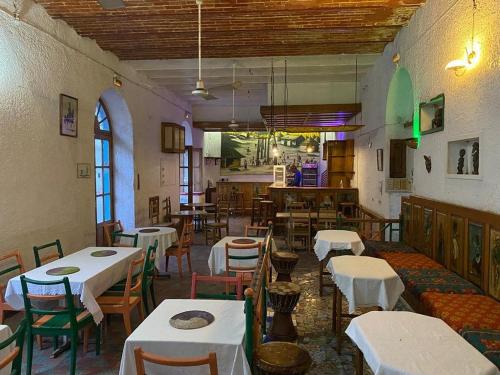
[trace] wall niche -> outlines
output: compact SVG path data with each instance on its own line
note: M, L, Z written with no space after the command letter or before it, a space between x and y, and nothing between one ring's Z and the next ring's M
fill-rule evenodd
M473 179L481 179L480 158L480 137L473 137L448 142L448 165L447 169L448 177L454 178Z

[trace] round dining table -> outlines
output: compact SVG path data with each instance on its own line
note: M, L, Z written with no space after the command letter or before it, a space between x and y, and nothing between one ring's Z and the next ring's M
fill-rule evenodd
M203 210L179 210L181 211L176 211L171 214L171 216L175 218L179 218L181 223L181 228L183 228L185 223L192 223L195 217L200 217L205 216L207 215L207 211Z

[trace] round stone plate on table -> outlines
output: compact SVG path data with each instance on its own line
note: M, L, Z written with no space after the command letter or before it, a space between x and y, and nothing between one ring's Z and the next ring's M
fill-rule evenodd
M72 274L80 271L80 268L71 266L67 266L65 267L59 267L47 270L46 273L47 275L56 276L62 276Z
M247 238L238 238L233 240L232 243L237 244L253 244L257 242L256 240Z
M194 310L187 311L174 315L169 321L170 325L175 328L180 329L186 330L195 329L201 328L207 326L213 322L215 318L211 313L204 311Z
M139 230L139 233L153 233L158 232L161 230L157 228L146 228L144 229Z
M94 257L106 257L111 256L117 254L117 251L113 250L99 250L91 253L90 255Z

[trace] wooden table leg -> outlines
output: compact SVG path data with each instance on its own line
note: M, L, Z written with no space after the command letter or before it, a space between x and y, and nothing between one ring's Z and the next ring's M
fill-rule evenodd
M325 261L321 260L319 262L319 296L322 297L323 295L323 276L324 262Z
M356 346L355 361L355 374L358 375L363 375L363 364L364 358L363 354L360 349Z
M342 294L340 290L339 290L337 286L335 286L336 292L336 325L337 353L339 354L341 353L342 339Z
M332 332L334 333L336 332L336 328L337 310L336 312L337 306L337 289L335 286L333 289L332 308Z

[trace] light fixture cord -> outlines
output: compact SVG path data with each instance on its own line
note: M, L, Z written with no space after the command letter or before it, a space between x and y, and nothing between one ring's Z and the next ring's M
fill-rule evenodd
M233 61L233 75L232 92L232 118L234 122L235 120L235 64Z
M285 59L285 83L284 102L285 106L284 111L285 116L284 123L285 130L286 132L288 121L288 94L287 75L287 59Z
M201 65L202 67L201 60L201 14L201 2L199 2L198 5L198 51L199 59L198 63L199 77L199 81L201 81Z
M271 122L271 128L273 131L274 127L274 62L272 58L271 67Z
M474 45L475 27L475 15L477 8L477 4L476 0L473 0L473 4L472 21L472 44L471 49L474 50Z
M358 81L358 57L356 54L355 65L355 88L354 103L355 107L357 104L357 99ZM354 117L355 122L356 122L357 114L357 112Z

